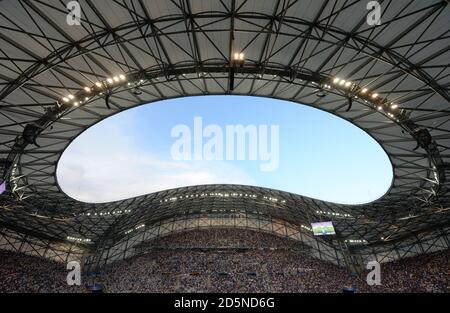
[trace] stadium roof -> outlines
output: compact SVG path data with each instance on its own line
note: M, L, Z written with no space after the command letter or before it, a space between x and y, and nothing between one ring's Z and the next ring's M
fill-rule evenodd
M3 179L7 181L8 193L3 195L0 215L1 245L12 245L11 232L19 243L29 236L48 242L65 244L76 241L70 246L98 255L121 242L124 237L145 233L153 223L207 214L208 218L228 212L230 218L235 218L236 209L306 227L301 230L307 237L309 222L331 219L335 222L339 236L333 239L316 238L314 242L356 255L389 253L393 258L426 251L436 246L447 247L450 222L448 185L450 149L450 30L448 1L379 1L383 8L380 26L368 26L366 1L226 0L219 1L159 0L115 1L81 0L81 26L67 24L67 1L26 1L5 0L0 2L0 152ZM109 204L96 205L77 202L61 192L56 179L56 165L63 151L73 139L88 127L109 116L134 106L169 98L209 94L233 94L272 97L306 104L342 117L368 132L385 150L393 164L394 178L389 193L373 203L359 206L343 206L285 193L253 187L235 186L205 186L176 189ZM219 201L208 202L208 194L255 194L255 198L222 196ZM202 201L187 199L165 205L164 200L194 194ZM285 199L285 203L272 203L268 198ZM349 248L341 248L347 243L356 243ZM126 229L137 230L126 234Z

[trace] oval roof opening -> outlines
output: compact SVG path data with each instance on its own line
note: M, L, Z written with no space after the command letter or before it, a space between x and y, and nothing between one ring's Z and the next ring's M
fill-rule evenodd
M344 204L364 204L380 198L390 187L393 175L390 160L380 145L368 134L356 126L341 118L315 108L288 101L246 96L199 96L165 100L144 105L121 112L102 121L86 130L71 143L60 158L57 169L57 179L62 190L71 197L84 202L101 203L125 199L172 188L208 184L233 184L250 185L281 190L321 200Z

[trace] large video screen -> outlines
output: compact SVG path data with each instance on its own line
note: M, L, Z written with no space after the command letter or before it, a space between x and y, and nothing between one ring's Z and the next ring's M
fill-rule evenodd
M317 223L311 223L312 228L314 235L318 236L327 235L336 235L335 230L333 225L332 222L321 222Z

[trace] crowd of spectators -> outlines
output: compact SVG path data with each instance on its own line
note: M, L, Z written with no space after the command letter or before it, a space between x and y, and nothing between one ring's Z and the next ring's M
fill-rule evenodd
M67 285L67 274L66 265L62 263L20 253L4 250L0 250L0 293L57 293L82 292L86 289L82 287L72 287Z
M368 286L365 282L365 272L358 276L349 274L344 268L312 257L310 249L293 240L255 231L240 229L204 229L172 234L136 247L135 256L104 266L94 280L103 285L105 291L115 293L140 292L318 292L322 293L335 292L342 292L344 287L355 286L358 292L450 292L450 251L446 250L382 264L382 286ZM6 251L0 251L0 292L80 292L88 290L83 286L71 287L66 284L67 271L65 265L40 258Z
M436 252L427 254L423 254L413 257L401 259L394 262L384 263L381 266L381 286L370 286L366 284L361 284L361 292L398 292L402 293L429 292L443 292L450 293L450 250Z

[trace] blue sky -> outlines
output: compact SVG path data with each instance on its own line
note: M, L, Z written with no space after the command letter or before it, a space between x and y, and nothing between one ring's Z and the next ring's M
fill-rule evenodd
M202 96L161 101L131 109L111 117L93 126L73 141L61 158L57 172L59 184L66 193L76 199L88 202L105 202L123 199L162 190L184 186L221 183L230 183L261 186L291 192L318 199L347 204L357 204L369 202L378 198L389 188L392 178L392 172L389 160L379 145L366 133L342 119L320 110L290 102L264 98L237 96ZM215 123L225 129L225 125L279 125L279 167L276 171L264 172L260 170L261 161L175 161L170 152L176 138L171 137L171 130L175 125L184 124L192 128L194 117L202 117L204 126Z

